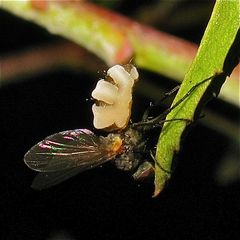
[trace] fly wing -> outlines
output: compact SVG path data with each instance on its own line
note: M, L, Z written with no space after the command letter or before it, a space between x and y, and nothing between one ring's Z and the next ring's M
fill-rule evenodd
M108 147L112 145L112 140L108 138L99 137L93 134L90 130L84 129L77 129L62 132L51 135L31 148L24 156L24 161L29 168L41 172L36 178L33 183L33 187L39 189L49 187L61 182L82 171L92 168L112 159L117 154Z
M32 183L31 187L36 190L42 190L56 185L74 176L83 171L83 170L84 169L76 167L78 168L72 168L59 171L55 172L41 172L37 174Z

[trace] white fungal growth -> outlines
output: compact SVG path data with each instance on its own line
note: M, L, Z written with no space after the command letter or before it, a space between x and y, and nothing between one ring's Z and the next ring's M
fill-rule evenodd
M94 118L93 123L95 128L100 129L108 128L115 129L122 129L126 127L128 123L131 114L132 96L132 89L136 80L138 79L138 73L136 68L132 64L128 64L123 66L120 65L116 65L110 68L107 72L107 78L99 80L95 88L92 93L92 97L98 101L92 107Z

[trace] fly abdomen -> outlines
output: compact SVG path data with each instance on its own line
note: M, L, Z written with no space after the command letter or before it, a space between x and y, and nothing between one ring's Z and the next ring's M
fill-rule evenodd
M130 171L135 169L138 165L139 164L139 160L133 152L126 152L119 155L119 156L115 158L115 164L118 169L126 171Z

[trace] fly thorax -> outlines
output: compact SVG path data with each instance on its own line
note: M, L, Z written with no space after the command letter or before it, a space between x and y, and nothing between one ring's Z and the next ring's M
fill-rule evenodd
M130 147L131 148L135 148L142 140L142 136L141 132L138 131L131 128L129 128L129 129L125 131L122 135L123 141L125 145Z

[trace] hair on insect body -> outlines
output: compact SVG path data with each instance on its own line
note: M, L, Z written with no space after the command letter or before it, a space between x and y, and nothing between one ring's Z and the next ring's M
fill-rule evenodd
M206 79L194 86L177 102L158 116L150 119L148 115L148 110L145 111L143 119L139 122L129 124L132 102L132 90L136 81L138 80L138 73L136 68L131 64L125 65L115 65L108 70L105 79L100 79L92 93L92 96L96 101L92 108L94 116L94 120L93 124L96 129L102 129L111 132L106 136L98 136L88 129L77 129L60 132L49 136L34 146L25 154L24 159L25 164L32 170L39 172L32 184L33 188L39 190L51 187L79 173L93 168L111 160L115 164L118 169L131 172L134 179L142 179L154 172L154 168L152 162L147 160L151 157L145 138L145 133L155 127L161 127L166 120L164 120L167 114L181 103L201 84L211 79L212 77ZM177 88L166 94L166 96L178 90ZM186 119L172 119L173 121Z

